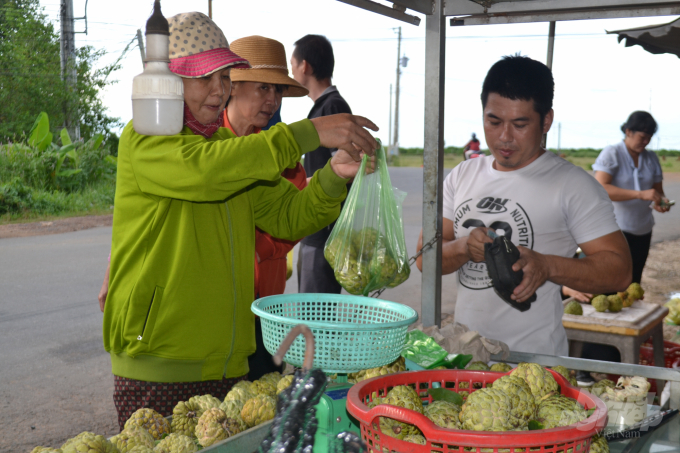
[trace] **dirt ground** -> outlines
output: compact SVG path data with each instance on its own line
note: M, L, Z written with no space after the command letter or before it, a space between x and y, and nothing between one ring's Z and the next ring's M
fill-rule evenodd
M28 452L35 445L33 433L19 428L28 425L45 425L50 427L50 433L42 433L46 444L56 445L73 434L73 426L87 427L86 429L108 436L114 435L117 431L115 412L109 398L113 391L107 359L103 357L101 366L94 370L81 370L94 375L95 379L110 382L106 390L107 399L101 401L101 390L82 389L76 398L68 388L68 375L50 376L53 380L49 390L43 387L39 381L24 382L25 390L41 396L37 399L45 402L25 412L22 423L9 423L11 428L0 436L0 452L19 453L25 449L16 450L17 446L26 446ZM660 242L652 246L643 277L642 285L645 290L645 301L660 304L667 302L670 293L680 291L680 240ZM22 224L0 225L0 238L21 237L49 234L55 234L112 225L112 215L67 218L52 221ZM54 386L63 407L71 416L57 422L50 414L49 405L54 403ZM678 331L678 327L664 326L665 337L669 339ZM8 408L11 398L0 393L0 407ZM79 406L83 404L89 406L87 410L79 410ZM92 417L93 411L97 416ZM99 348L101 344L94 345Z

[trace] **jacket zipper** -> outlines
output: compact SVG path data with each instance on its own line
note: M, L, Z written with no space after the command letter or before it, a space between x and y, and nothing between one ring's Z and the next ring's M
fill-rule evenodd
M226 374L227 366L233 353L235 337L237 301L238 302L236 284L235 266L234 243L232 223L229 206L225 201L225 205L229 229L229 238L231 261L232 287L233 287L233 304L232 327L232 334L230 350L225 363L223 373L223 378Z

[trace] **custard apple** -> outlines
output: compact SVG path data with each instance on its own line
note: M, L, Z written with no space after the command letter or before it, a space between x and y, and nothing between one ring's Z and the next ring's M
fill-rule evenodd
M480 361L476 361L469 363L466 368L466 370L489 371L491 369L490 368L487 364L487 363Z
M519 376L526 381L534 397L536 404L540 404L541 400L550 394L558 392L559 387L551 373L540 365L535 363L520 363L511 373L511 375Z
M644 291L640 284L635 282L634 282L629 285L629 286L626 292L628 293L629 299L633 301L642 299L644 295Z
M229 418L233 418L237 415L239 416L245 402L238 400L225 400L220 406L219 408L224 411Z
M606 295L597 295L591 300L591 304L596 311L599 312L605 312L609 307L609 301Z
M141 446L136 446L131 449L128 453L155 453L155 451L149 447L143 446L139 445Z
M461 408L453 403L445 401L435 401L425 407L424 414L426 416L437 426L450 429L457 429L460 427L459 416Z
M55 449L48 447L37 446L30 452L33 453L62 453L62 449Z
M398 271L398 267L397 263L388 250L384 248L379 248L374 254L370 262L369 269L371 277L371 286L374 288L382 288L388 286L395 278Z
M557 427L572 425L587 418L586 410L575 400L558 394L550 396L541 402L537 410L536 419L541 423L545 429L549 429Z
M236 400L240 401L245 402L255 397L257 393L255 393L250 390L245 388L245 386L240 387L234 387L229 391L225 397L225 401L230 400Z
M230 390L232 390L238 388L242 388L246 390L254 395L255 393L252 387L252 382L248 380L241 380L232 386Z
M463 405L459 416L462 429L481 431L506 431L516 428L517 422L512 415L512 407L513 401L511 396L500 390L493 388L483 388L470 394Z
M142 445L152 449L155 445L154 437L145 429L137 426L130 426L117 435L110 438L110 440L120 453L128 453L134 446Z
M279 371L275 371L266 374L259 378L260 381L267 381L271 383L275 388L282 377L281 373L277 372Z
M154 448L155 453L195 453L199 450L191 437L177 433L172 433L161 440L159 444Z
M380 429L383 434L402 440L407 436L420 434L420 430L416 426L386 417L380 417Z
M359 259L366 262L370 262L373 256L374 252L384 241L379 232L375 228L369 227L365 227L354 234L352 241L354 248L356 251Z
M607 297L607 299L609 303L608 310L611 312L619 312L622 310L623 306L623 301L620 296L616 295L611 295Z
M490 371L500 372L504 372L504 373L509 371L513 368L511 366L507 364L502 362L497 362L499 363L495 363L490 366Z
M126 421L125 426L126 429L131 426L136 426L144 428L153 436L155 440L159 440L165 434L169 434L171 431L171 423L155 410L147 408L142 408L133 413L131 417Z
M207 394L205 395L190 397L189 402L190 402L197 406L202 413L211 408L218 408L222 401L216 398L211 395Z
M550 368L562 376L566 379L569 379L570 375L570 373L568 369L564 366L560 365Z
M387 404L413 410L423 415L424 411L422 401L415 390L408 386L403 385L401 386L396 386L389 391L385 398L375 398L373 406L379 404ZM410 434L420 434L419 430L415 426L385 417L380 417L380 428L383 433L389 436L401 439Z
M241 412L241 417L248 427L252 427L258 425L274 418L276 411L276 400L270 396L261 394L246 401Z
M324 246L324 256L329 264L332 268L341 267L348 261L357 261L357 253L352 242L350 241L344 241L343 238L338 236Z
M590 453L609 453L610 451L607 440L603 436L596 435L591 438Z
M334 273L336 280L345 290L354 295L362 295L370 280L369 272L366 265L354 260L349 260L343 267L335 269Z
M564 308L564 312L565 314L576 315L580 316L583 315L583 309L581 305L578 301L574 300L569 301Z
M612 381L608 379L603 379L593 384L588 390L594 395L599 397L605 392L607 388L615 388L616 384Z
M241 432L241 428L239 424L236 420L227 417L225 412L218 408L212 408L204 412L200 418L196 427L195 434L201 447L207 447L217 442L225 439Z
M634 302L634 301L629 295L627 291L623 291L625 292L618 292L617 295L622 299L623 303L623 307L631 307Z
M537 408L534 397L528 384L520 376L508 375L500 378L493 382L493 388L509 395L512 399L512 405L510 413L518 421L512 423L518 428L522 428L528 425L528 422L533 419Z
M287 388L292 384L294 377L295 376L291 374L282 377L277 384L277 395Z
M421 445L426 445L426 441L425 437L419 434L409 434L404 437L403 440L407 442L415 443Z
M171 425L173 433L183 434L190 437L194 437L195 428L200 417L205 411L194 398L190 398L190 400L185 402L184 401L180 402L174 407Z
M392 288L396 287L405 282L409 278L410 274L410 267L407 262L403 263L401 269L397 273L393 281L389 283L388 288Z
M62 447L62 453L118 453L118 451L112 443L103 436L94 434L90 432L83 432L74 438L66 441L66 442Z
M271 397L276 397L276 385L267 380L257 380L253 382L253 388L257 395L267 395Z

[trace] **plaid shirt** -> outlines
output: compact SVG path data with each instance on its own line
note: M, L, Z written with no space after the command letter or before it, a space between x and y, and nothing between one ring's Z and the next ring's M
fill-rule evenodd
M184 107L184 124L192 130L195 134L200 135L206 138L210 138L220 127L223 127L223 116L221 113L218 117L217 121L205 125L196 120L189 108L185 102Z

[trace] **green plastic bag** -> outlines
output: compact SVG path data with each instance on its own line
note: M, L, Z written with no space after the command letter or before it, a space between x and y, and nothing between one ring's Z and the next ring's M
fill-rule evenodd
M395 287L407 280L410 274L410 269L405 241L401 206L407 193L392 187L384 151L381 145L376 153L374 173L367 174L368 155L364 157L339 218L325 246L324 253L327 260L334 270L336 280L351 294L368 296L369 292L388 287Z
M431 337L419 330L412 330L407 333L405 345L402 351L401 356L426 369L431 369L443 366L449 369L464 369L467 364L472 360L473 356L466 354L450 354L443 348Z

